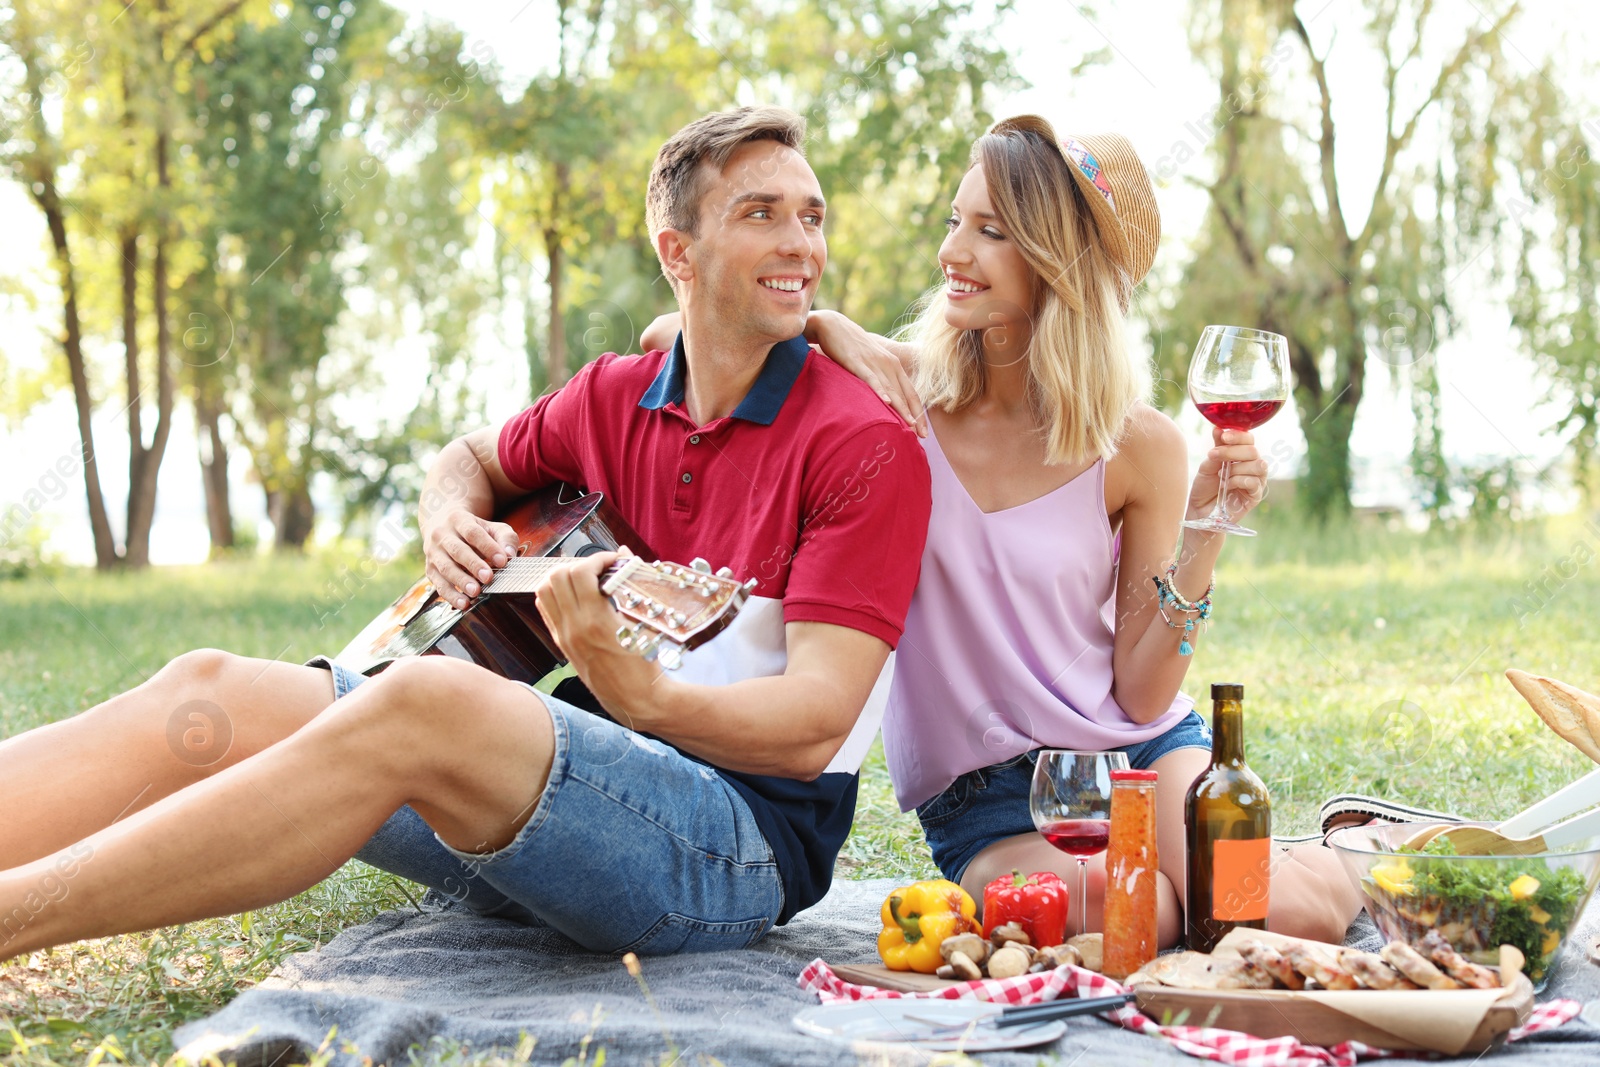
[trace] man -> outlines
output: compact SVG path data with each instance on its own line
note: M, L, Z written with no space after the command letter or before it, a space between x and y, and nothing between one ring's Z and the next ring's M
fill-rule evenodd
M733 626L670 674L618 646L619 617L597 590L599 573L616 556L603 552L555 573L538 591L538 608L604 717L445 656L402 660L370 682L328 664L297 666L203 650L179 657L144 684L79 716L0 743L0 959L49 945L252 909L302 892L355 855L454 895L482 913L550 924L593 950L650 953L742 948L822 896L853 813L857 770L878 724L885 668L912 594L929 512L929 473L915 438L864 386L809 349L799 335L826 260L821 189L800 151L804 125L788 111L745 108L692 122L661 149L649 181L646 217L662 266L682 305L685 326L672 353L601 359L506 424L452 441L429 472L420 516L430 580L461 605L516 551L510 529L489 519L498 504L558 479L601 491L663 559L706 558L760 584ZM199 706L232 730L228 753L206 768L174 757L168 726Z

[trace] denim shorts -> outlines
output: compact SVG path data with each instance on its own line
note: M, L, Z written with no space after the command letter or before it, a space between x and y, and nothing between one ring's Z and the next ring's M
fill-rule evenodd
M482 915L552 927L593 952L651 954L716 951L748 947L773 927L784 906L784 890L773 852L744 799L716 771L666 745L568 703L535 691L549 710L556 740L548 783L524 826L504 849L477 855L448 847L410 806L399 809L354 857L424 885ZM338 665L316 660L333 671L336 700L367 679Z
M1002 763L974 770L956 779L946 790L916 808L935 863L946 878L958 883L971 861L987 847L1005 838L1036 832L1028 802L1037 749ZM1193 710L1162 735L1115 750L1126 753L1131 769L1147 769L1167 754L1184 748L1212 748L1212 728Z

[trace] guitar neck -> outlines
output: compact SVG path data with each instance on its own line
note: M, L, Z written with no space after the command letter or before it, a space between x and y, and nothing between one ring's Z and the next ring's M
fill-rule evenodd
M579 562L582 557L552 557L521 556L513 558L495 574L494 579L482 590L486 594L505 594L532 593L543 579L553 572ZM621 564L613 563L601 576L602 583L619 568Z

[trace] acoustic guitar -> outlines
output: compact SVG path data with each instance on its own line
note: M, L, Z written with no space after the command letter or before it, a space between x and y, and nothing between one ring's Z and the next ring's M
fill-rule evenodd
M627 622L616 631L621 646L673 670L680 666L682 654L708 641L730 623L757 582L739 583L727 567L714 573L703 558L686 565L650 560L641 539L599 493L582 493L560 483L524 497L495 516L516 530L519 551L463 610L442 599L424 577L370 622L334 659L343 666L366 675L377 674L396 659L410 655L443 654L471 661L504 677L532 684L565 662L534 604L533 590L549 572L590 555L627 545L636 555L618 560L602 572L600 587Z

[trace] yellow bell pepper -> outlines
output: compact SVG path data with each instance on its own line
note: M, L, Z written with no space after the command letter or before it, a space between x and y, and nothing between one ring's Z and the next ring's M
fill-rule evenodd
M881 911L883 929L878 938L878 950L886 966L894 970L932 974L943 964L940 947L945 938L966 932L979 933L982 929L975 919L976 901L958 885L943 878L918 882L896 890L884 901Z
M1511 882L1508 887L1512 899L1516 901L1526 900L1534 895L1540 887L1541 883L1530 875L1523 874Z
M1406 858L1402 856L1397 859L1375 865L1369 872L1374 882L1389 893L1400 896L1411 896L1414 892L1414 886L1412 881L1414 874Z

